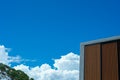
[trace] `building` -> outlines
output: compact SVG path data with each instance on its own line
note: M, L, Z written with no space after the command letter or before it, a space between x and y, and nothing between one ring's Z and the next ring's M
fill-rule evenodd
M120 80L120 52L120 36L116 36L114 37L106 38L98 40L91 41L82 43L81 44L80 65L80 80Z

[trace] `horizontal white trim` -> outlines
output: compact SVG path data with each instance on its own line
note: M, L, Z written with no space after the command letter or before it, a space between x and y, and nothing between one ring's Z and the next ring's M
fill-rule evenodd
M120 40L120 36L115 36L113 37L106 38L95 40L94 40L86 42L82 42L81 45L86 45L99 43L108 42L109 41Z

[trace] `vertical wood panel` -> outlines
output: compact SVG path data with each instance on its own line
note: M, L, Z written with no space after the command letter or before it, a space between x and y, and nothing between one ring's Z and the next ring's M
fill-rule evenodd
M85 65L85 71L84 76L85 74L84 78L85 76L85 80L100 80L101 79L100 76L100 44L94 44L96 45L91 45L85 46L85 62L84 67Z
M112 42L108 43L102 44L102 80L118 80L118 57L117 46L117 42Z

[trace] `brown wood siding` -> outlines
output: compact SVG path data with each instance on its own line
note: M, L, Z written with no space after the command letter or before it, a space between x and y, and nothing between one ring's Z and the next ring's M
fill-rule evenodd
M85 76L84 75L85 79L86 80L100 80L101 79L100 76L100 44L94 44L96 45L91 45L85 46L85 66L84 64L85 68L84 71L85 69L85 74L84 72Z
M108 43L102 44L102 80L118 80L118 57L117 46L117 42L112 42Z

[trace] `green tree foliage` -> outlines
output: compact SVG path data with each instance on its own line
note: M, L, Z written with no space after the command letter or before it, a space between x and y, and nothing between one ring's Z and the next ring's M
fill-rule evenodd
M16 70L8 66L1 63L0 64L0 70L7 73L8 76L11 77L12 80L35 80L33 78L29 78L29 76L22 71L20 70Z

